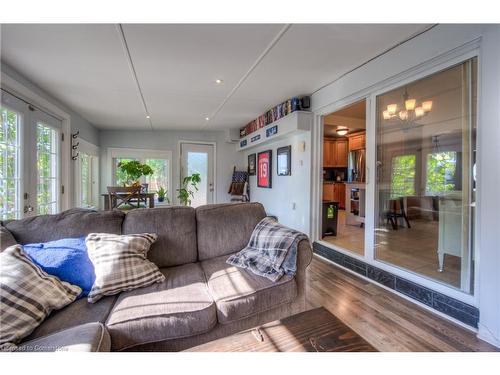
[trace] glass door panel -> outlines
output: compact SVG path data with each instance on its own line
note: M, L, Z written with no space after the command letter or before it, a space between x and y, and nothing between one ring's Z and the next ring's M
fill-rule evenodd
M36 144L37 148L36 159L37 164L36 205L36 214L56 214L59 210L59 138L59 131L44 123L37 123L36 128Z
M474 260L472 242L473 205L475 198L473 171L475 163L476 99L476 58L378 96L377 101L376 145L377 169L375 212L375 256L377 260L383 261L456 288L468 293L472 291L472 267Z
M1 117L0 140L0 219L5 220L22 218L21 179L22 174L20 160L21 156L20 137L20 127L21 115L20 113L3 106L0 107Z
M214 146L206 144L197 144L183 143L181 146L181 182L184 177L189 176L195 173L200 173L201 181L198 185L198 190L194 191L194 195L191 199L191 206L196 207L207 204L213 203L214 199Z

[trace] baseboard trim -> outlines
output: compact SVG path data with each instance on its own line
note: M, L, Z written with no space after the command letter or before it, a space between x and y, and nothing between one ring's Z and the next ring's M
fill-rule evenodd
M362 261L325 246L317 242L313 242L313 249L314 253L358 275L367 280L394 292L419 305L472 330L477 331L479 319L479 310L475 307L420 285L384 270L380 269Z

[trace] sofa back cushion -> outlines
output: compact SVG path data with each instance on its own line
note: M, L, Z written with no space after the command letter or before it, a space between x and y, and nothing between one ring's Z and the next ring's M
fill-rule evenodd
M159 267L167 267L180 265L197 261L197 248L196 229L195 210L190 207L174 206L172 207L164 207L149 209L137 209L129 211L126 216L123 225L123 234L154 233L158 235L156 242L152 245L148 253L148 258Z
M19 244L40 243L47 242L67 238L71 238L85 236L92 232L121 234L122 225L125 214L119 210L109 211L96 211L85 209L75 208L53 215L43 215L5 222L4 225L12 234Z
M266 215L264 208L261 203L229 203L227 204L221 204L201 206L196 209L197 232L198 248L198 256L200 261L237 252L244 248L247 244L255 227Z

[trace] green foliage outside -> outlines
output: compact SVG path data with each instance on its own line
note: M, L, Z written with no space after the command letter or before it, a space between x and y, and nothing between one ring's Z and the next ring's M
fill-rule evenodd
M18 185L18 179L16 179L17 151L18 146L17 137L17 126L18 118L16 113L0 106L1 119L0 136L0 218L3 220L16 218L16 208L15 201Z
M426 193L436 194L443 193L455 190L455 180L457 157L457 153L452 151L447 152L441 152L429 154L427 156L427 170L426 189Z
M395 156L392 160L391 189L391 199L407 196L415 195L415 187L416 155L412 154L413 155L405 155Z
M191 205L191 200L194 196L194 193L199 190L197 185L201 182L201 178L199 173L193 173L193 174L184 178L182 184L182 188L177 189L179 202L186 206Z
M118 165L118 169L124 174L125 180L127 185L132 185L138 182L141 177L151 175L153 174L153 170L148 164L143 164L136 160L126 161L122 161Z

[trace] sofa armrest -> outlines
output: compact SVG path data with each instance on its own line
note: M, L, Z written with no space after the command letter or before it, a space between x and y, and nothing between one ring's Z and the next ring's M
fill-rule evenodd
M311 262L313 257L313 252L309 240L303 240L299 242L297 252L297 271L295 277L296 282L297 286L297 296L296 300L292 303L292 314L296 314L305 310L306 303L305 299L306 293L307 275L306 277L307 268Z

